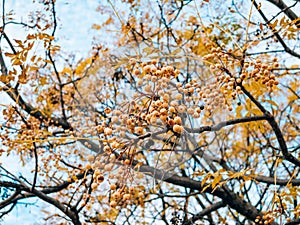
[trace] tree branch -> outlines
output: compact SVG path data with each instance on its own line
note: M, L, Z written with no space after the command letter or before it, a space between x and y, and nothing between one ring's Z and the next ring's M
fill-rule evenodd
M298 19L299 20L295 22L295 25L298 27L296 28L300 28L300 22L299 17L295 14L291 8L286 5L282 0L266 0L271 3L277 7L288 16L290 20L294 21ZM297 3L296 1L295 5Z
M135 170L143 173L148 176L154 177L156 180L160 180L176 185L194 190L203 191L218 197L223 200L224 204L229 206L236 211L250 220L254 221L258 217L262 217L262 213L249 203L244 200L236 194L226 188L226 192L220 187L213 189L209 187L204 190L202 185L200 181L196 181L187 177L178 176L173 174L147 165L141 164L137 160L133 160L131 167ZM98 147L94 143L93 147L96 147L96 149L90 149L97 153L103 152L103 150ZM87 139L86 142L91 143L93 142ZM89 147L93 144L88 144ZM277 223L272 223L274 225Z
M287 225L299 225L300 223L300 218L299 218L297 219L296 219L290 222L284 224Z
M27 192L32 194L33 195L29 196L23 194L23 198L33 197L37 197L54 206L60 210L71 219L74 225L81 225L80 221L79 220L79 216L75 209L71 210L69 209L57 200L48 196L42 191L37 190L36 188L34 189L27 187L24 183L20 184L15 183L11 182L1 181L0 184L1 187L10 187ZM9 205L7 201L4 201L0 203L0 207L3 208ZM11 203L9 204L16 202L17 201L16 197L18 196L14 195L14 199L11 199Z
M225 207L226 205L223 201L219 201L221 202L218 202L204 209L200 212L188 220L184 222L183 221L183 225L189 225L198 220L203 218L205 216L219 209L220 208Z
M286 52L293 56L298 57L296 58L300 58L300 55L288 47L281 37L278 32L274 32L272 28L272 31L275 36L282 46ZM253 2L253 3L255 7L259 13L266 23L268 23L268 21L269 21L260 8L255 0ZM281 0L277 0L279 1Z
M218 124L211 126L205 126L198 128L185 128L186 131L192 133L201 133L207 131L218 131L222 128L226 126L233 125L241 123L258 121L265 120L267 120L267 118L264 114L263 116L256 116L240 118L226 121L218 123Z
M267 118L267 120L271 126L275 134L281 150L283 155L285 159L294 164L300 167L300 160L296 158L289 152L288 151L286 143L280 128L275 120L274 116L264 108L262 104L255 99L245 88L244 86L240 85L240 86L242 90L246 95L261 111Z

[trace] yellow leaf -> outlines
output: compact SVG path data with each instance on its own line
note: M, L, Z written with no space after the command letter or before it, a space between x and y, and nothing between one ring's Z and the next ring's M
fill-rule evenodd
M241 118L242 116L241 112L243 108L241 105L240 105L236 107L236 116L237 118Z
M143 52L147 54L151 54L153 52L153 48L151 47L147 47L143 49Z
M112 17L109 17L109 19L105 21L104 25L108 25L112 23L113 21Z
M51 60L44 60L45 64L46 63L52 64Z
M243 176L243 179L246 181L251 180L251 177L247 176Z
M210 177L212 175L208 174L209 175L205 176L201 183L202 187Z
M6 53L8 52L4 53L4 55L8 57L12 57L16 55L12 53Z
M97 24L93 24L92 27L92 29L100 30L101 28L101 26Z
M202 190L203 193L206 189L210 187L210 185L206 185Z
M278 107L278 105L275 101L271 100L264 100L262 101L267 102L274 106Z
M21 40L14 39L14 40L19 46L23 46L23 44Z
M298 23L296 22L300 21L300 17L292 21L291 25L292 23L292 25ZM296 29L299 30L299 29L300 28Z
M280 26L282 26L282 27L286 24L285 21L285 16L281 18L283 19L280 20Z
M275 23L270 23L269 26L273 29L277 26L278 22L278 19L277 19L273 22Z
M22 65L22 63L19 59L15 59L15 61L14 59L12 65Z
M31 66L30 69L30 71L35 71L39 70L39 67L35 66Z
M36 55L34 55L31 57L31 61L34 62L36 58Z
M40 85L42 85L42 86L46 84L47 84L47 78L46 77L42 77L38 80L40 81Z
M290 33L287 35L289 41L290 40L295 40L296 38L296 34L294 33Z
M27 37L28 40L36 38L35 37L35 35L31 34L28 34Z
M222 178L222 175L220 174L218 174L217 177L215 177L212 183L212 188L213 188L217 187L215 186L219 184Z
M262 5L260 4L262 3L259 3L257 9L260 10Z
M263 115L263 114L260 110L256 108L257 109L253 109L250 111L254 114L252 115Z
M72 70L68 67L67 69L66 67L60 72L65 73L71 75L72 74Z
M258 40L256 40L252 42L252 45L255 46L259 44L261 42Z
M179 48L175 50L170 54L172 55L176 55L182 51L182 50L183 49Z
M290 68L295 69L299 69L299 67L300 65L296 64L295 64L291 66L290 67Z
M187 40L191 39L193 37L194 33L194 31L188 30L186 30L183 35L183 37Z

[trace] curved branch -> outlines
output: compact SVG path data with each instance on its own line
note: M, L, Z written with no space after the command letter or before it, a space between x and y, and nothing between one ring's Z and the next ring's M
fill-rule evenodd
M191 128L185 128L185 130L191 133L201 133L207 131L218 131L222 128L226 126L233 125L241 123L258 121L265 120L267 120L267 116L263 115L264 116L256 116L240 118L226 121L218 123L218 124L211 126L205 126L198 128L195 129Z
M219 209L220 208L225 207L226 205L223 201L219 201L221 202L218 202L204 209L200 212L194 216L190 219L184 222L183 221L183 225L189 225L198 220L203 218L205 216Z
M241 89L245 94L261 111L267 118L267 120L271 126L275 134L284 158L295 165L299 166L300 168L300 160L296 158L289 152L284 138L279 126L275 120L274 116L268 111L264 108L262 104L255 99L245 88L244 86L240 85Z
M288 47L281 37L278 33L279 32L274 32L272 28L272 31L275 36L282 46L286 52L293 56L298 57L296 58L300 58L300 54L297 53ZM253 3L255 7L261 16L267 24L269 24L268 21L269 21L258 5L256 1L253 1ZM281 0L277 0L279 1Z
M65 206L57 200L48 196L42 192L35 189L31 192L41 199L50 204L54 206L60 210L71 219L74 225L81 225L81 222L79 221L79 217L78 213L74 210L70 210Z
M3 91L5 91L13 101L17 104L24 110L29 114L39 120L42 121L48 122L49 125L61 126L64 129L71 129L71 125L65 120L61 118L55 117L48 118L48 116L44 115L41 111L33 107L33 106L26 102L24 100L18 91L14 88L10 87L7 83L5 87L3 87Z
M300 180L298 179L278 179L274 177L260 176L253 176L253 178L257 181L268 184L279 185L286 186L284 185L291 184L295 186L299 186L300 184Z
M262 218L262 213L252 205L244 200L239 196L226 188L222 188L220 187L213 189L210 187L203 187L201 181L197 181L189 178L188 177L184 177L177 175L146 165L142 164L136 160L133 160L131 167L136 171L144 173L145 175L153 177L158 180L164 181L168 183L195 190L211 194L218 197L223 200L224 203L248 219L254 221L258 217ZM89 148L93 151L97 153L103 152L103 150L96 145L94 143L93 146L95 149ZM84 141L88 143L88 146L92 146L93 142L89 140ZM273 223L270 225L274 225L277 223Z
M30 195L22 195L22 198L35 197L37 197L54 206L60 210L67 216L71 219L74 225L81 225L81 223L79 220L79 216L75 209L70 210L65 206L57 200L48 196L42 191L37 190L36 188L34 189L28 187L23 183L24 184L19 184L11 182L1 181L0 186L6 187L10 187L25 191ZM7 203L9 202L1 202L0 207L3 208L10 204ZM13 203L17 201L17 196L14 196L14 199L10 199L14 201L10 202Z
M290 19L293 21L298 20L295 23L295 25L298 27L296 28L300 28L300 22L299 17L295 14L291 8L286 5L282 0L266 0L271 3L277 7L285 13L289 18ZM295 5L297 3L296 1Z
M299 225L300 223L300 218L299 218L297 219L296 219L290 222L284 224L287 225Z

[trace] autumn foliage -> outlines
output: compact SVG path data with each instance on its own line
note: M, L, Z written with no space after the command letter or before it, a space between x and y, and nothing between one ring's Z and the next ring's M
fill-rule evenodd
M181 0L167 1L145 1L141 0L100 2L96 9L99 13L99 24L91 24L91 28L97 32L94 45L87 57L78 59L57 43L57 32L61 15L57 14L58 1L43 0L35 3L43 9L32 12L27 23L17 20L8 9L2 8L0 63L1 67L0 84L0 123L0 151L2 164L0 164L0 217L4 220L19 203L34 198L39 199L39 209L45 224L175 224L179 225L204 224L299 224L300 210L299 195L300 187L300 96L299 88L300 63L299 35L300 21L296 11L300 6L298 1L265 1L204 1ZM11 166L4 163L11 157L17 158L24 171L15 173ZM23 38L17 39L7 29L14 26L25 34Z

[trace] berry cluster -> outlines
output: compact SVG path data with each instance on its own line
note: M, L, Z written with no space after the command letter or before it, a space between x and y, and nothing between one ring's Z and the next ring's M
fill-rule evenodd
M139 205L143 205L144 200L145 196L144 191L144 187L140 186L129 186L131 187L124 186L120 188L118 188L116 184L112 184L110 185L111 195L110 206L113 208L117 208L115 207L120 206L125 209L127 205L133 205L131 204Z

